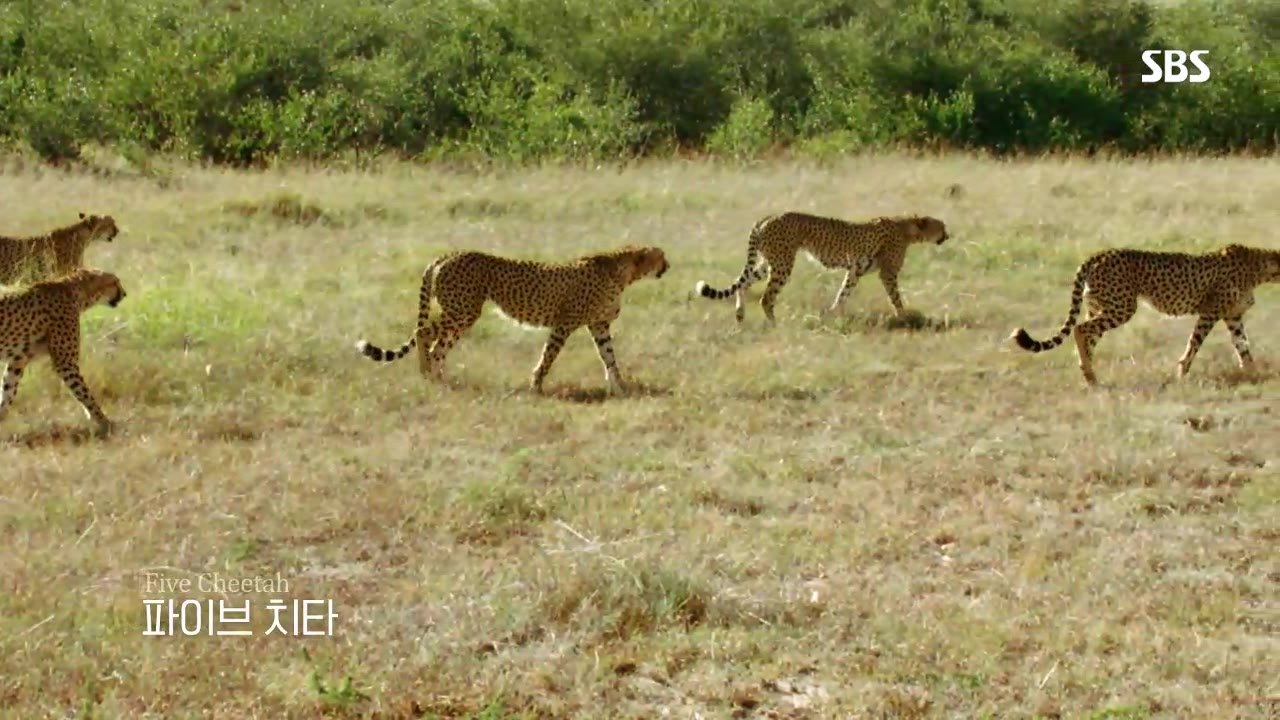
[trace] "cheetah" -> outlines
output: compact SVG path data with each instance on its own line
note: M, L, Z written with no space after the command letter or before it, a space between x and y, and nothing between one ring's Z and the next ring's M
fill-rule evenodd
M802 251L826 268L841 268L846 270L842 284L827 312L841 311L848 296L863 275L875 268L897 315L901 316L905 311L898 289L897 279L909 246L916 243L933 243L940 245L949 238L944 222L929 216L880 217L864 222L854 222L796 212L787 212L762 218L751 231L747 249L747 259L740 277L727 289L717 291L701 280L695 285L695 292L705 298L720 300L736 295L736 320L743 322L745 293L751 285L768 276L769 282L760 300L760 305L769 324L775 324L774 307L778 295L789 279L797 252Z
M609 395L622 390L609 326L620 314L623 290L645 276L661 277L670 267L663 251L656 247L627 246L612 251L586 255L568 263L548 263L506 258L475 251L460 251L441 256L424 270L419 297L419 312L416 331L398 350L382 349L360 339L355 347L373 361L388 362L400 359L417 346L420 372L444 380L444 357L468 329L478 320L486 301L494 301L501 313L517 323L551 329L530 384L531 390L540 394L545 376L571 333L579 327L588 326L604 366ZM442 315L434 320L428 318L432 297L441 305Z
M1010 336L1020 348L1036 353L1058 347L1073 330L1080 368L1088 386L1098 383L1091 361L1094 347L1103 334L1129 321L1134 316L1140 299L1167 316L1199 315L1185 350L1177 364L1177 377L1184 377L1205 338L1220 319L1229 330L1240 367L1248 371L1253 365L1242 317L1255 301L1253 289L1264 283L1280 281L1280 250L1267 250L1230 244L1220 250L1200 255L1115 248L1094 254L1077 268L1068 316L1056 337L1037 342L1021 327ZM1088 319L1076 325L1083 299L1088 305Z
M0 421L6 415L16 395L24 369L33 360L44 354L48 355L56 371L82 406L88 418L95 422L99 435L110 431L111 424L92 396L79 370L80 338L79 320L82 312L101 303L115 308L127 294L115 274L95 269L79 269L61 278L38 282L20 290L0 294L0 362L7 363L0 400Z
M82 211L77 222L36 237L0 237L0 284L11 285L27 280L32 282L60 277L83 266L84 252L90 243L100 239L111 243L118 234L119 230L112 216L85 215Z

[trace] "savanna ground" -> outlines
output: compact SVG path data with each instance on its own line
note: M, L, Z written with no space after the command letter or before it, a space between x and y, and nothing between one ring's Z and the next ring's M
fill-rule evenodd
M1280 537L1280 285L1262 288L1248 322L1259 372L1238 373L1225 330L1216 327L1184 383L1171 378L1193 320L1163 318L1148 308L1098 346L1099 389L1085 391L1070 345L1036 357L1005 341L1018 325L1044 338L1063 321L1074 267L1092 251L1116 245L1199 251L1234 241L1276 248L1280 170L1277 160L1025 161L881 156L817 165L781 160L749 167L663 160L621 167L475 172L393 165L368 173L300 169L252 173L173 166L149 176L55 172L10 164L0 180L5 235L44 231L92 210L117 216L121 237L89 250L89 263L118 272L131 294L118 309L94 308L84 317L84 375L121 430L98 441L45 360L29 371L0 442L0 715L7 717L549 717L1266 718L1280 713L1277 541ZM387 367L358 356L355 340L394 346L411 332L421 267L445 249L474 248L527 257L563 258L626 242L662 245L673 270L631 288L614 335L632 397L604 400L602 372L586 331L572 337L538 399L524 389L544 338L488 313L449 357L452 389L423 381L412 357ZM864 278L842 319L817 317L841 279L802 260L779 302L779 327L765 332L754 292L745 325L735 326L732 305L688 297L697 279L724 286L738 274L752 222L782 208L851 217L913 211L945 218L953 240L911 251L901 284L916 321L896 324L877 278ZM265 637L267 595L253 595L254 637L143 637L144 572L176 579L204 573L287 578L290 598L333 599L339 618L332 638Z

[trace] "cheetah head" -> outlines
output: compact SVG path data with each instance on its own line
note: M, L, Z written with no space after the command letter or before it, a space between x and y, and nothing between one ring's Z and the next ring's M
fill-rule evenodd
M1223 248L1220 252L1222 256L1247 267L1254 268L1258 275L1261 282L1280 282L1280 250L1271 250L1254 248L1232 243Z
M90 296L96 304L104 304L114 308L118 306L127 294L117 276L109 272L91 269L86 269L81 271L86 290L85 294Z
M1280 250L1267 251L1263 261L1264 275L1265 281L1270 282L1280 282Z
M653 247L646 252L652 267L656 268L655 273L655 278L661 278L670 268L669 262L665 259L665 253L659 248Z
M638 247L634 245L623 249L621 255L623 272L626 276L628 283L650 275L660 279L669 270L670 266L662 249L654 246Z
M82 212L78 214L80 219L90 230L93 237L102 239L108 242L113 241L120 231L113 217L109 215L104 216L88 215Z
M946 227L944 222L936 218L928 216L921 216L913 219L920 240L926 242L932 242L938 245L943 244L949 237Z
M671 268L671 263L667 263L667 254L658 247L643 247L636 259L636 274L638 278L653 272L653 277L660 278Z

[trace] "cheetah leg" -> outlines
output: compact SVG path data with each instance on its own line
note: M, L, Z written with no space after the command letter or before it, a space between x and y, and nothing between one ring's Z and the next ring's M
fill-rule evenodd
M1079 366L1087 384L1096 386L1097 382L1092 364L1093 350L1103 334L1118 327L1131 319L1136 311L1136 299L1124 307L1103 307L1098 315L1081 324L1076 325L1073 331L1079 360Z
M426 369L423 373L424 377L432 377L439 382L445 382L447 378L445 359L450 349L455 345L459 338L452 337L446 338L441 337L432 343L427 354Z
M574 328L562 327L557 327L552 329L551 333L544 347L539 362L534 371L530 387L535 393L542 393L543 382L549 370L565 343Z
M768 325L776 325L774 310L778 295L789 279L794 263L794 257L780 261L771 268L769 282L760 300L760 305L765 315Z
M900 295L898 286L896 273L887 273L882 269L879 275L882 284L897 315L902 315L905 311L904 304Z
M1196 324L1190 336L1184 353L1178 361L1177 374L1179 378L1185 377L1191 365L1203 342L1219 319L1210 315L1200 315Z
M1096 295L1086 290L1083 296L1085 302L1086 310L1085 321L1091 320L1101 315L1103 311L1103 306Z
M847 271L838 292L828 310L829 314L842 311L849 295L856 286L861 277L871 270L875 263L874 258L868 257L859 257Z
M3 389L0 395L0 420L3 420L15 398L25 368L31 358L13 359L7 367L3 380Z
M445 360L449 352L460 340L464 330L451 329L441 329L437 340L432 344L428 353L428 365L430 371L438 381L442 382L446 381L447 377Z
M112 424L102 411L93 397L77 367L75 362L69 360L55 361L55 369L74 396L80 403L87 417L95 423L98 434L105 435L112 429Z
M735 295L735 314L736 320L740 323L745 319L745 309L744 307L747 289L752 285L770 274L769 265L762 261L753 268L749 275L746 276L746 281L739 289Z
M589 325L589 329L596 344L599 356L604 366L607 386L609 395L620 394L623 389L620 381L609 323L602 322Z
M435 374L439 376L439 368L433 350L441 334L442 326L440 320L434 320L417 330L415 334L416 348L418 355L420 373L425 377Z
M445 360L448 354L466 332L480 318L481 308L467 308L461 312L446 312L436 322L435 340L427 352L427 365L438 381L443 382L447 379Z
M1253 369L1253 362L1242 318L1238 317L1228 319L1224 322L1230 332L1240 369L1247 371Z

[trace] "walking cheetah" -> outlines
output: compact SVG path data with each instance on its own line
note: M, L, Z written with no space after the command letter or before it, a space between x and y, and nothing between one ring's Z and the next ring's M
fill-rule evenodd
M32 282L59 277L83 266L84 252L90 243L99 239L111 242L118 234L119 230L112 216L87 215L81 212L77 223L59 228L40 236L15 238L0 236L0 284L14 284L26 280Z
M368 358L389 363L403 357L417 345L421 373L444 379L444 360L448 352L480 316L485 302L492 300L507 317L519 323L552 329L532 377L530 389L541 394L544 379L571 332L585 325L590 329L603 365L610 395L621 390L609 324L619 316L623 291L634 282L651 274L659 278L670 268L663 251L656 247L627 246L613 251L587 255L568 263L548 263L504 258L480 252L465 251L448 254L431 263L423 273L419 299L419 312L416 332L397 350L381 349L361 339L355 346ZM429 320L430 301L435 297L443 312L436 320Z
M1185 376L1204 339L1219 320L1226 322L1241 369L1250 369L1252 362L1242 316L1255 302L1253 291L1260 284L1280 281L1280 250L1267 250L1232 244L1217 251L1199 255L1131 249L1113 249L1096 253L1079 266L1075 277L1068 317L1057 335L1046 341L1036 341L1021 327L1011 335L1019 347L1035 353L1058 347L1073 330L1080 367L1087 385L1097 384L1092 364L1092 351L1102 335L1133 318L1140 298L1160 312L1169 316L1199 315L1184 353L1177 363L1177 377ZM1077 326L1082 299L1088 303L1089 317Z
M24 370L31 361L44 354L48 355L56 371L95 424L99 435L110 431L111 424L92 396L79 370L80 336L80 315L94 305L103 304L116 307L126 295L118 278L110 273L93 269L79 269L61 278L39 282L21 290L0 294L0 362L7 363L0 400L0 421L6 415L15 396Z
M797 252L803 250L825 267L846 269L844 279L828 312L841 311L848 296L862 275L875 268L897 314L905 312L896 282L908 248L913 243L934 243L940 245L949 238L944 222L927 216L879 217L866 222L854 222L794 212L764 217L752 229L747 249L747 260L740 276L728 289L716 290L703 281L696 283L695 292L706 298L720 300L736 295L736 320L743 322L745 293L752 284L768 276L770 280L759 302L768 322L773 325L776 298L789 279Z

